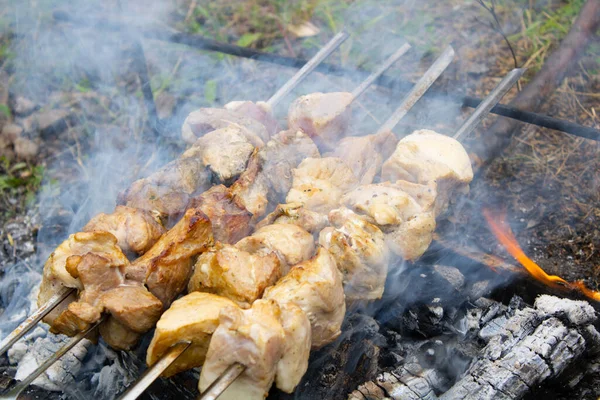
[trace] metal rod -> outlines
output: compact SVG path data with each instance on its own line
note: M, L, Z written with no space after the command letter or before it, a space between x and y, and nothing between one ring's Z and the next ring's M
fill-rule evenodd
M353 97L356 98L358 97L371 85L387 70L401 57L411 48L411 44L406 43L401 47L391 56L374 72L367 77L352 93Z
M274 94L267 100L267 104L272 108L284 97L303 80L325 59L345 41L350 36L346 31L342 31L337 34L299 70L296 73L293 77L289 80Z
M448 46L421 78L418 81L406 96L399 107L396 110L382 125L376 133L381 133L387 131L391 131L397 124L408 112L424 94L435 81L444 71L452 61L455 53L452 47Z
M473 131L489 113L490 111L502 98L519 79L526 72L526 68L515 68L505 76L502 80L479 105L467 120L460 127L453 137L458 140L461 137L467 135Z
M245 371L246 367L239 363L235 363L230 366L202 393L197 397L197 400L215 400Z
M9 348L27 333L35 327L39 321L47 315L57 306L75 291L75 289L69 288L64 288L60 292L51 297L48 301L39 308L30 316L25 320L5 338L0 343L0 354L4 354Z
M50 367L59 359L68 352L92 331L104 321L103 317L99 321L89 327L85 330L70 338L68 342L24 379L17 384L10 390L0 396L0 400L16 400L22 391L28 387L32 382Z
M135 400L172 364L185 352L191 344L190 342L181 342L172 346L157 362L147 369L144 373L118 400Z

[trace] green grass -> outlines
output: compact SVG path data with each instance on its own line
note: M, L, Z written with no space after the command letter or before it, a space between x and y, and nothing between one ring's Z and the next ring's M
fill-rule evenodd
M13 162L4 157L0 157L0 203L2 206L4 216L11 216L23 210L34 203L36 195L40 187L44 173L44 166L37 165L33 165L23 162Z

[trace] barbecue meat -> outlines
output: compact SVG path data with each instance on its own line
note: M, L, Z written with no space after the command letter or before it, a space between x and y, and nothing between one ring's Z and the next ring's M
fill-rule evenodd
M357 213L365 216L368 220L376 225L385 233L386 241L394 253L401 256L407 260L413 260L419 257L425 252L432 240L436 224L432 200L435 196L435 192L431 186L399 182L395 183L384 182L384 183L361 186L343 196L342 204Z
M192 268L193 257L209 248L213 243L212 227L209 218L198 208L194 208L187 211L179 222L158 240L152 248L126 268L126 279L144 283L152 294L162 301L166 308L185 287Z
M231 193L252 215L251 224L253 224L261 217L265 214L268 204L269 183L262 169L262 161L257 151L251 156L246 169L235 183L231 187Z
M269 140L269 133L265 125L253 118L245 115L241 112L218 108L202 108L190 113L185 120L182 127L182 136L184 140L190 144L196 142L197 139L212 131L233 126L239 129L248 140L256 147L261 147Z
M165 231L164 227L148 212L125 206L117 206L115 210L109 214L101 213L92 218L82 229L83 232L102 231L109 232L117 238L117 244L124 253L133 252L141 255L150 248L159 238Z
M329 219L333 227L326 228L319 234L319 243L329 251L335 260L340 271L342 272L346 299L350 301L361 300L373 300L381 298L383 293L386 279L389 259L389 252L383 232L376 226L368 222L364 218L345 208L330 211Z
M315 234L328 225L327 215L312 211L305 208L302 203L295 203L281 204L277 206L275 210L269 214L255 226L260 229L266 226L276 224L290 224L295 225L312 234Z
M215 331L211 340L205 363L202 369L199 385L200 392L204 390L228 367L237 362L245 366L245 370L220 397L220 399L264 399L277 376L278 387L288 392L292 391L299 382L307 367L310 348L310 324L305 314L295 305L280 306L273 300L257 300L250 309L226 308L221 310L219 327Z
M264 226L249 236L238 242L235 246L241 250L251 253L258 254L267 254L273 252L279 259L283 275L287 274L290 267L307 260L313 256L315 249L313 236L307 231L296 225L283 223Z
M212 250L202 254L198 259L188 285L188 292L199 291L212 293L224 296L234 301L243 308L247 308L257 299L261 297L265 288L274 284L281 277L281 269L278 257L272 252L265 255L255 255L239 249L233 246L218 243Z
M424 184L433 183L437 185L438 196L436 200L436 215L444 212L455 192L468 193L469 184L473 178L473 172L469 156L461 144L453 138L428 130L418 130L402 139L398 144L393 154L384 164L382 170L382 179L391 181L402 180Z
M250 223L252 215L245 207L242 200L233 195L230 189L222 185L217 185L193 199L190 203L191 207L199 209L207 215L211 223L214 239L224 243L233 244L250 233L251 229Z
M397 137L391 132L387 131L382 133L358 137L347 137L342 139L336 144L335 149L331 152L324 155L327 157L337 157L343 160L352 170L355 176L361 184L367 184L372 183L381 170L382 162L390 156L398 143Z
M164 372L164 376L170 376L182 371L201 366L204 362L212 335L219 323L219 314L223 308L228 307L237 308L236 304L229 299L208 293L193 292L173 302L170 308L165 311L156 325L156 329L147 352L147 363L150 367L155 363L175 344L181 342L191 342L190 347Z
M340 158L332 157L325 158L306 158L297 168L293 170L293 181L292 188L289 192L286 199L287 203L297 202L302 204L309 210L325 214L337 207L343 194L351 190L359 184L352 171Z
M320 247L315 257L297 265L274 286L267 288L263 298L275 300L281 304L293 303L300 307L307 315L311 324L312 334L312 348L319 348L333 341L341 332L341 325L343 321L346 307L341 274L336 265L335 261L329 252Z
M234 101L227 103L224 107L225 109L239 113L251 118L263 124L270 136L274 135L279 129L278 124L273 115L271 107L265 102L260 101L255 103L250 101Z
M297 99L290 105L288 113L288 119L289 129L293 131L301 130L312 138L321 148L332 148L337 141L346 134L351 114L350 104L354 101L351 93L344 92L324 93L317 92L302 96Z
M264 148L260 150L259 154L263 162L263 167L264 175L268 181L271 189L271 196L270 200L275 204L282 202L292 186L292 170L298 166L304 158L316 158L320 157L318 149L314 142L304 133L301 131L288 130L280 132L269 140Z

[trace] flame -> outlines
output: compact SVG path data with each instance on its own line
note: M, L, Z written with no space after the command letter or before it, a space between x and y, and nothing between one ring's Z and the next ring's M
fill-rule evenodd
M489 209L483 209L483 214L487 221L492 231L499 241L514 258L519 261L532 277L548 286L555 288L568 288L578 290L587 297L596 301L600 301L600 292L592 290L586 287L582 281L571 283L556 275L549 275L523 252L510 228L505 222L504 216L499 217L494 217Z

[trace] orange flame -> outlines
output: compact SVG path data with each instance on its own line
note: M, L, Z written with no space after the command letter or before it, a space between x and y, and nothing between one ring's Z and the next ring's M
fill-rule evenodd
M483 209L483 214L487 221L492 231L499 241L514 258L519 261L532 277L548 286L556 288L567 288L579 290L587 297L596 301L600 301L600 292L595 291L587 288L582 281L571 283L556 275L549 275L523 252L510 228L504 221L504 217L498 218L494 218L491 211L487 209Z

